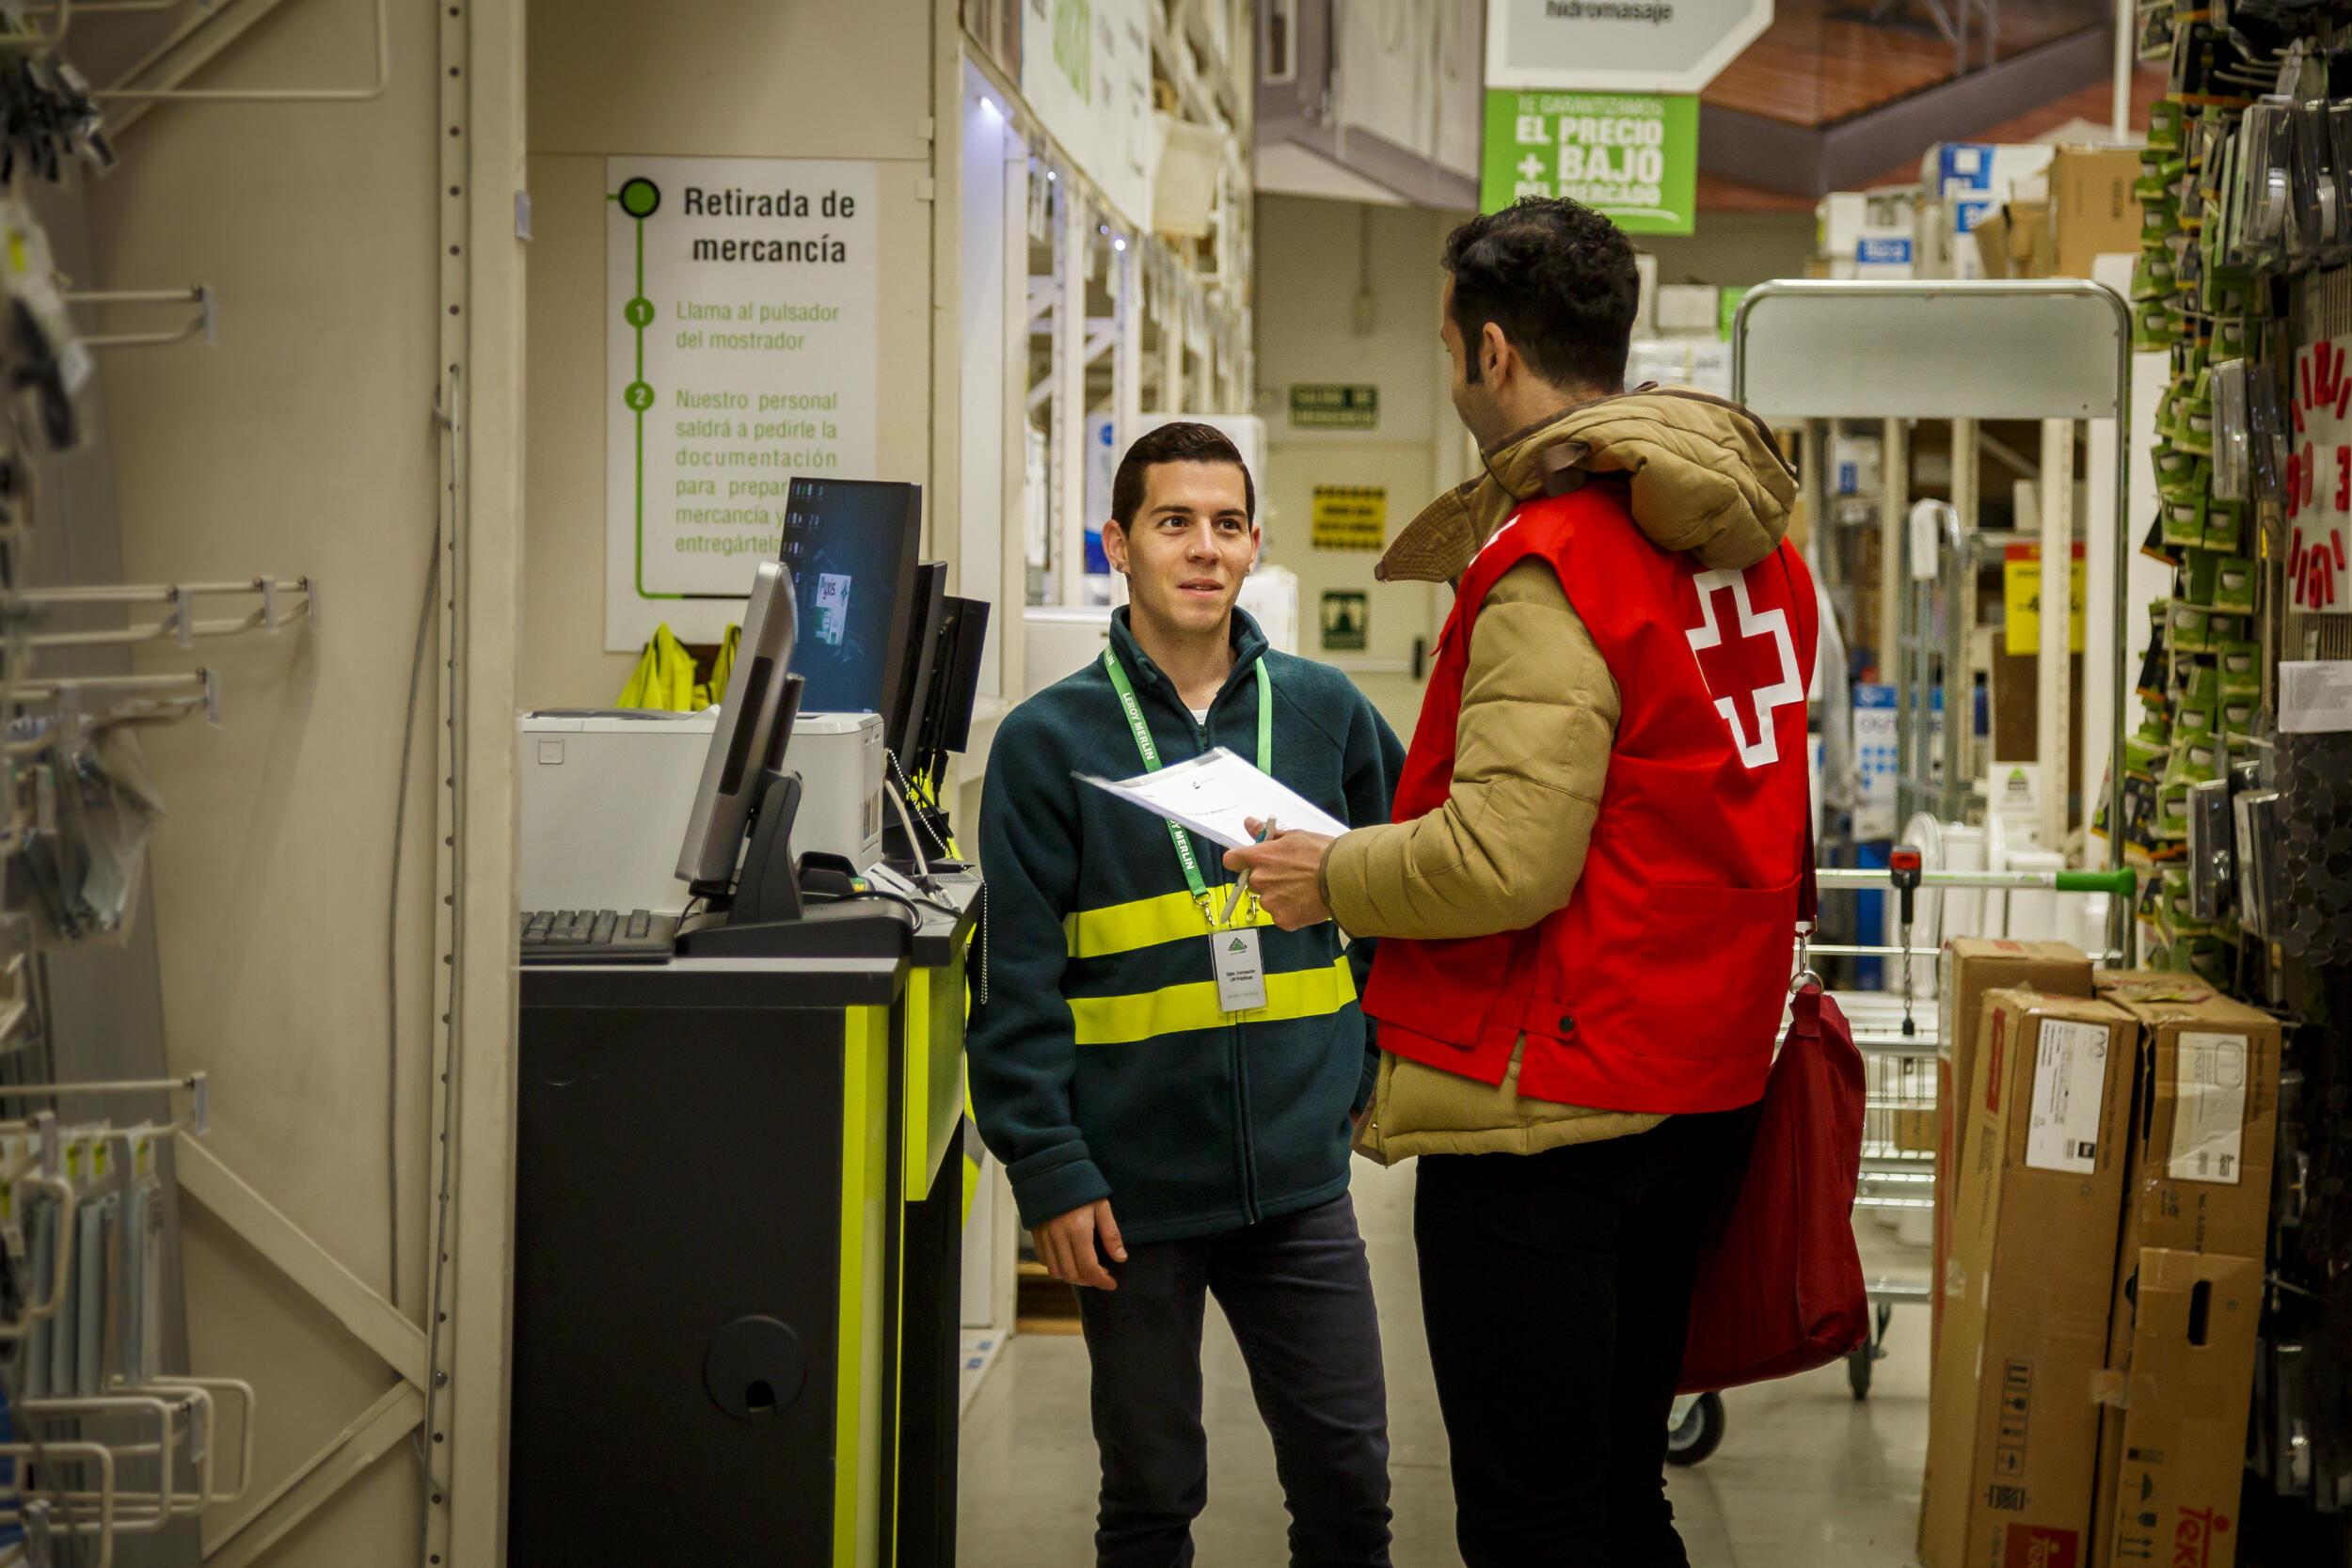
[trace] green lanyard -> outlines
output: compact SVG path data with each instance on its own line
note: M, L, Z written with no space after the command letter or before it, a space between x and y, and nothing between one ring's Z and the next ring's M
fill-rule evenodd
M1104 664L1133 735L1147 773L1160 770L1163 764L1128 676L1114 649L1105 648ZM1263 655L1254 662L1259 697L1257 763L1260 771L1272 774L1272 681ZM1167 825L1194 899L1205 906L1210 895L1186 830L1170 820Z

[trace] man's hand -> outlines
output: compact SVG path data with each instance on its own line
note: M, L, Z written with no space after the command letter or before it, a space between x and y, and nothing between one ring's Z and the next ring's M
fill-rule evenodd
M1248 847L1228 851L1222 863L1228 870L1251 872L1250 891L1282 929L1295 931L1318 925L1333 918L1321 892L1321 870L1326 850L1333 841L1329 836L1303 832L1278 831L1274 836ZM1263 832L1264 824L1252 818L1247 825L1252 833Z
M1113 1261L1124 1263L1128 1256L1107 1198L1063 1213L1031 1232L1036 1252L1053 1279L1077 1286L1115 1291L1117 1284L1098 1255L1098 1248Z

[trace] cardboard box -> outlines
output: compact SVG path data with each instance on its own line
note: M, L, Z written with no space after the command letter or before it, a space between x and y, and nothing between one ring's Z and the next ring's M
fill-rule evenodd
M1896 1109L1890 1115L1891 1143L1898 1151L1931 1156L1939 1148L1938 1114L1933 1108L1939 1093L1934 1059L1922 1056L1883 1056L1876 1059L1883 1070L1882 1084L1885 1098L1897 1106L1916 1106L1920 1109Z
M1632 335L1636 340L1656 336L1656 293L1658 285L1658 258L1653 254L1637 251L1636 260L1638 284L1637 311Z
M1661 284L1655 292L1656 325L1661 337L1692 336L1720 337L1721 328L1719 290L1715 285Z
M1937 1171L1932 1263L1931 1347L1939 1343L1946 1294L1943 1285L1950 1254L1953 1201L1958 1186L1963 1101L1974 1072L1977 1043L1983 1030L1985 999L1996 989L2027 988L2050 994L2086 998L2092 995L2093 967L2088 955L2063 942L2025 942L1991 938L1958 938L1947 943L1938 964L1939 1046Z
M1931 1384L1932 1392L1945 1310L1954 1197L1959 1186L1961 1134L1967 1120L1965 1105L1988 995L1996 990L2022 986L2053 994L2086 997L2092 994L2093 967L2088 955L2067 944L1968 937L1947 942L1938 963L1937 1134L1931 1277ZM1931 1513L1930 1504L1923 1501L1922 1528ZM1932 1476L1922 1481L1931 1502Z
M2282 1036L2277 1020L2222 995L2192 974L2100 970L2092 979L2097 993L2130 1011L2139 1022L2133 1119L2116 1277L2112 1291L2108 1365L2117 1381L2137 1377L2137 1344L2147 1288L2143 1260L2175 1254L2248 1259L2258 1271L2265 1258L2277 1137ZM2113 1560L2115 1519L2130 1442L2122 1408L2104 1413L2098 1515L2091 1561L2100 1568Z
M2153 1563L2193 1564L2197 1568L2232 1568L2236 1557L2237 1525L2264 1278L2263 1264L2255 1259L2151 1248L2137 1257L2139 1287L2121 1427L2120 1482L2111 1508L2102 1510L2098 1565Z
M2095 993L2130 1012L2140 1023L2138 1079L2124 1223L2133 1256L2140 1247L2264 1259L2277 1138L2282 1034L2277 1019L2221 994L2193 974L2101 971L2093 976Z
M1917 191L1908 186L1871 192L1836 192L1825 197L1817 207L1818 250L1826 266L1823 276L1839 278L1908 278L1914 276L1917 221Z
M1880 436L1835 434L1830 437L1831 492L1836 497L1864 497L1876 503L1883 495L1883 440Z
M1931 198L1918 206L1918 276L1969 278L1982 276L1981 259L1970 236L1982 218L2007 201L2046 199L2046 173L2056 149L2044 144L1944 143L1928 148L1922 161L1922 180Z
M1979 217L1971 232L1979 254L1981 277L1992 278L2032 278L2051 276L2056 263L2049 204L2042 201L2010 201Z
M2090 279L2097 256L2137 253L2141 241L2142 212L2133 188L2141 172L2140 151L2136 149L2097 149L2072 147L2059 149L2051 161L2048 176L2055 275Z
M2100 1406L2093 1402L2106 1362L2109 1301L2125 1164L2135 1020L2107 1002L2008 990L1991 993L1972 1071L1968 1130L1962 1143L1943 1324L1931 1406L1928 1493L1919 1549L1928 1568L2005 1568L2010 1564L2084 1564L2099 1465Z

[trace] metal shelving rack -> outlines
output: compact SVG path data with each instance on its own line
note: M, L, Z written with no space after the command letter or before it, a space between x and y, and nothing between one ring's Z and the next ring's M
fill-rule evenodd
M1821 453L1831 422L1865 411L1888 422L1882 527L1900 540L1882 560L1883 613L1891 618L1898 689L1898 820L1927 810L1947 820L1963 816L1975 796L1964 766L1973 689L1964 680L1979 569L1988 552L2024 536L1975 532L1977 422L1986 419L2121 420L2129 413L2131 337L2127 306L2109 290L2085 281L2058 279L1972 282L1787 281L1763 284L1743 297L1733 326L1733 396L1773 424L1803 424L1807 454ZM1933 1002L1916 1010L1915 1033L1903 1034L1897 998L1842 994L1871 1076L1860 1209L1931 1208L1937 1174L1933 1153L1903 1147L1896 1118L1935 1112L1931 1077L1922 1085L1915 1063L1938 1050ZM1905 420L1950 420L1954 426L1953 512L1937 532L1937 571L1912 578ZM2110 836L2107 871L1928 873L1929 884L2109 894L2108 963L2132 961L2132 900L2121 833ZM2070 747L2068 594L2044 594L2041 625L2042 756L2062 760ZM2128 443L2117 442L2113 758L2122 757L2127 673L2120 651L2128 645ZM1927 1302L1931 1282L1882 1277L1868 1282L1875 1313L1872 1338L1849 1361L1855 1398L1866 1397L1894 1304ZM2044 506L2040 534L2044 561L2067 562L2074 543L2070 506ZM1822 888L1885 885L1885 871L1821 870ZM1884 946L1813 947L1821 956L1906 956ZM2109 777L2111 819L2122 821L2121 767ZM1946 690L1944 734L1936 741L1932 691ZM1823 493L1817 457L1804 477L1809 497Z
M1945 820L1965 820L1987 804L1982 790L1971 781L1966 758L1974 689L1962 677L1973 673L1967 644L1979 610L1978 572L2015 541L2007 534L1976 531L1961 520L1957 509L1938 531L1936 569L1931 576L1912 572L1913 531L1903 528L1902 566L1908 588L1901 600L1908 612L1897 625L1895 671L1898 698L1897 822L1908 822L1915 814L1928 813ZM1944 693L1944 719L1939 728L1931 692Z
M2131 335L2128 307L2113 291L2080 279L1975 281L1791 280L1761 284L1742 298L1733 326L1733 396L1772 423L1805 425L1808 450L1817 450L1822 422L1866 410L1879 419L1952 420L1957 429L1985 419L2123 420L2130 410ZM2069 733L2067 595L2045 595L2042 612L2042 726L2044 764L2064 755ZM2117 562L2112 597L2117 649L2128 647L2130 526L2128 443L2118 441L2113 529ZM2074 543L2066 506L2045 507L2042 538L2045 561L2067 562ZM2123 756L2128 674L2119 656L2112 673L2111 758ZM1956 786L1963 716L1947 694L1945 789ZM2109 947L2130 951L2130 910L2111 909ZM1967 633L1957 614L1946 616L1945 669L1963 668L1951 641ZM2109 818L2123 820L2122 769L2109 768ZM1886 453L1890 502L1899 495L1901 454ZM2109 867L2123 865L2122 836L2108 840ZM1973 595L1974 554L1962 574Z

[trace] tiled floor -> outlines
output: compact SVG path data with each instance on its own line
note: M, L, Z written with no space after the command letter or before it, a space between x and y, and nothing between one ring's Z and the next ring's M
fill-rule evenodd
M1727 1434L1721 1449L1702 1465L1674 1474L1670 1492L1698 1568L1899 1568L1910 1563L1926 1431L1926 1309L1898 1309L1869 1401L1854 1402L1842 1367L1727 1396ZM962 1435L961 1561L962 1568L1084 1568L1089 1561L1097 1463L1087 1423L1087 1361L1079 1339L1031 1335L1010 1342L967 1414ZM1354 1194L1371 1251L1385 1323L1398 1568L1457 1568L1445 1449L1418 1311L1409 1224L1412 1166L1386 1170L1359 1162ZM1286 1521L1264 1433L1231 1336L1213 1310L1205 1356L1211 1458L1210 1506L1196 1529L1200 1562L1213 1568L1280 1568ZM1866 1260L1873 1273L1925 1272L1922 1257L1895 1250L1887 1232L1864 1223Z

